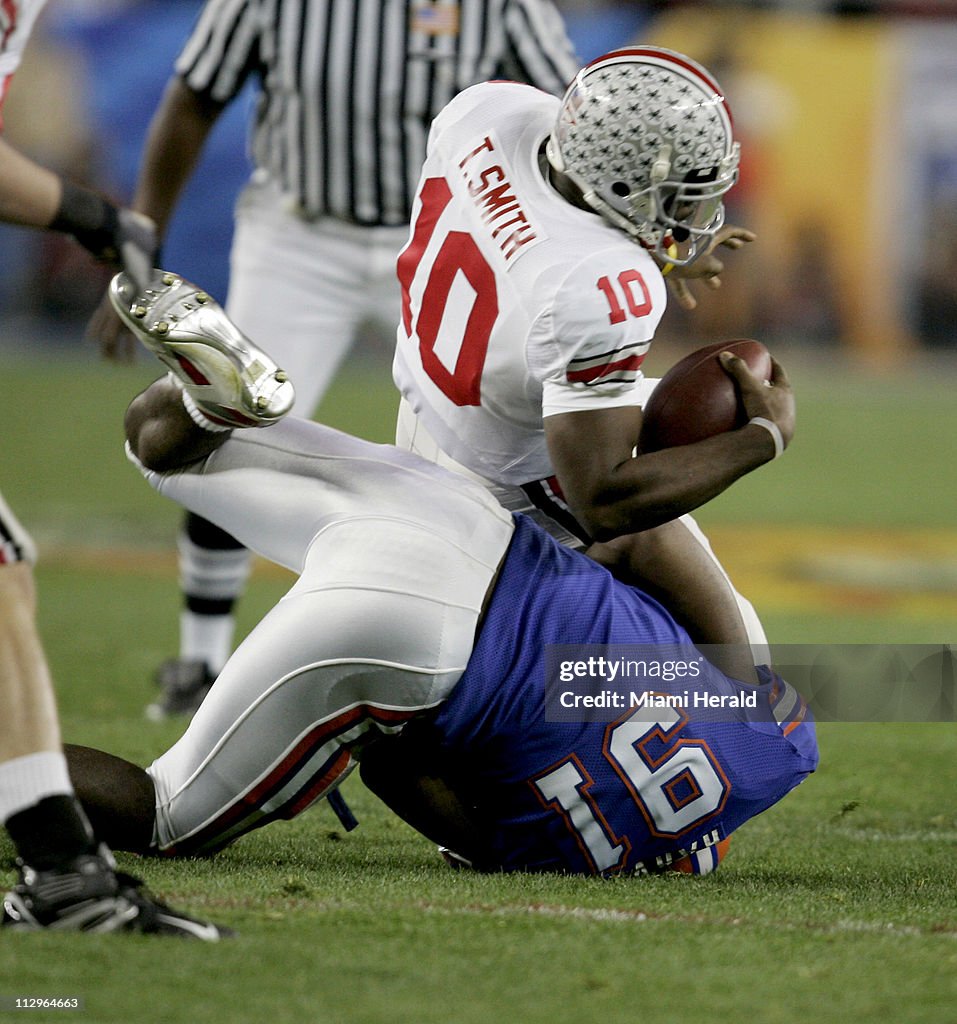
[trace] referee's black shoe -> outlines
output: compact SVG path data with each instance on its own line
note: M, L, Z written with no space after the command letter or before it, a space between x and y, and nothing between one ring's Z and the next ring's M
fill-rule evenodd
M145 708L145 716L152 721L159 721L180 716L192 716L206 697L216 678L210 671L205 661L195 659L171 658L163 662L157 671L156 680L160 690L159 698Z

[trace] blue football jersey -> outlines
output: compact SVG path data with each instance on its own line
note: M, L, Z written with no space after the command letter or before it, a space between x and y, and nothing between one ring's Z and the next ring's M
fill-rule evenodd
M475 865L486 869L608 874L654 872L674 867L703 873L717 865L729 835L740 825L777 802L816 768L818 757L814 727L801 696L768 670L762 670L762 684L755 688L728 678L698 655L686 633L660 604L640 591L619 582L597 563L560 545L524 517L516 516L517 528L466 671L434 721L442 744L459 766L487 835L488 861Z

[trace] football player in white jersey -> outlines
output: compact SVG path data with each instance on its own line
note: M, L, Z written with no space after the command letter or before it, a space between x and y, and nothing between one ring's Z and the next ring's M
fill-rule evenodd
M171 372L132 401L125 418L128 455L159 493L202 515L298 578L234 653L179 741L147 769L88 747L67 751L77 789L92 818L117 847L168 856L206 855L275 820L292 818L331 792L361 760L365 782L412 825L482 870L612 875L674 869L701 874L718 866L732 830L779 799L817 767L814 727L797 692L766 670L760 686L735 683L706 665L693 675L710 693L750 694L759 713L707 720L689 711L616 710L607 719L550 714L548 651L661 644L671 657L691 642L662 605L501 507L486 488L392 446L376 445L287 414L294 404L293 384L267 353L242 334L207 294L172 273L158 272L145 291L118 274L109 293L119 316ZM784 381L772 390L733 356L727 364L749 413L788 426L794 398ZM723 441L713 457L734 459L734 446ZM652 670L649 685L670 685ZM688 679L665 674L677 689Z
M779 436L759 423L720 439L634 458L644 403L655 382L642 378L641 366L666 306L666 273L695 274L695 260L714 273L713 246L727 239L738 246L751 235L724 227L723 195L736 181L739 151L723 92L704 67L672 51L645 47L612 52L581 70L561 101L521 84L500 82L475 86L456 97L433 122L408 244L397 261L403 301L393 372L402 396L396 443L485 482L508 509L526 512L564 542L584 549L623 576L664 597L698 642L735 644L733 673L751 675L749 643L760 661L767 638L751 605L736 592L689 513L784 448ZM715 446L733 445L735 459L714 459Z
M111 852L99 842L76 799L63 752L53 684L36 623L33 573L34 545L0 495L0 706L4 710L0 738L0 817L18 852L18 882L2 897L0 927L17 931L35 930L160 933L217 941L226 931L184 915L149 896L139 880L117 871ZM38 165L0 138L0 221L70 233L99 259L122 265L135 279L147 280L156 235L148 219L116 207L98 195L64 181L53 172ZM6 0L0 4L0 109L30 31L45 0Z

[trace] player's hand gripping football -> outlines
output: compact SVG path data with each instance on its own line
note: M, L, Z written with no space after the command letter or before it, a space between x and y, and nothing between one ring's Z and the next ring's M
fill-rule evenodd
M725 225L714 237L708 248L688 266L675 266L666 278L669 289L680 307L689 311L694 310L697 306L698 302L687 282L700 279L708 289L715 290L721 288L721 275L724 269L724 263L714 254L719 245L734 251L755 240L755 234L744 228L732 225Z
M771 358L772 370L770 379L765 380L753 373L743 359L729 352L720 354L719 360L723 368L735 382L739 396L749 420L756 418L767 419L778 426L785 449L793 438L795 427L795 401L794 394L786 373L780 363Z

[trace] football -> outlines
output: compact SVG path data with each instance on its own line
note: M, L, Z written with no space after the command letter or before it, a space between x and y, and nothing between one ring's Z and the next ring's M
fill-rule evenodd
M733 379L723 369L718 359L719 352L729 351L743 359L752 371L768 381L772 372L771 357L766 347L758 341L743 339L713 344L694 351L675 364L657 384L643 410L643 421L638 447L642 453L693 443L743 426L747 418L739 399Z

